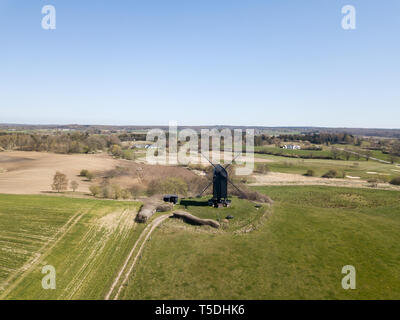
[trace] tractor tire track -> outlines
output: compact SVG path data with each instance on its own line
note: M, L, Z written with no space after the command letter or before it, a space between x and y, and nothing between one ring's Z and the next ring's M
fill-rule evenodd
M60 229L52 239L39 249L31 259L27 262L15 273L9 277L6 281L6 283L10 283L18 276L19 276L17 280L8 287L5 290L0 296L0 299L4 299L29 273L51 252L51 251L64 237L80 220L87 212L87 210L83 212L78 212L68 220L66 224Z
M162 222L170 216L170 214L166 214L158 217L147 226L143 231L135 243L126 260L120 271L114 281L105 298L105 300L110 300L112 294L115 290L122 276L124 275L123 279L121 283L118 288L117 292L113 299L113 300L117 300L134 267L135 267L137 261L144 248L145 244L152 233ZM141 241L141 244L137 253L130 265L128 270L126 270L131 259L134 253L136 248Z

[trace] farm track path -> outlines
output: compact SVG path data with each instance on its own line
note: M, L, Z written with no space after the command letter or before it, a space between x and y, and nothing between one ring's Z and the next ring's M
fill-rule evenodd
M135 266L137 261L141 254L148 239L154 230L166 219L171 215L167 214L158 217L149 224L143 231L135 243L130 252L125 262L117 276L114 281L105 298L105 300L111 300L109 299L117 300L132 271ZM140 247L133 260L130 264L129 269L127 269L130 261L139 243L141 243ZM122 282L119 284L118 289L114 297L111 297L121 279L122 276L124 276Z

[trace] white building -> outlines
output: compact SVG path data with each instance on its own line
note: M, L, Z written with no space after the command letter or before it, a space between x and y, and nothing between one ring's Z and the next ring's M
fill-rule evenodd
M299 150L302 148L298 145L294 145L288 144L290 145L284 145L282 148L284 149L295 150Z

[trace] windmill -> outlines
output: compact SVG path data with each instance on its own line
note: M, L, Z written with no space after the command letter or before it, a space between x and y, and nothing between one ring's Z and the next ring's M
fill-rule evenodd
M237 187L235 185L229 178L227 170L228 168L235 160L241 153L239 153L229 164L224 167L219 164L215 165L206 157L202 154L205 159L214 167L212 179L208 185L202 190L198 197L201 197L208 188L213 184L213 198L208 201L209 205L217 208L222 206L226 207L230 205L231 200L228 200L228 183L230 184L237 190L242 194L244 193Z

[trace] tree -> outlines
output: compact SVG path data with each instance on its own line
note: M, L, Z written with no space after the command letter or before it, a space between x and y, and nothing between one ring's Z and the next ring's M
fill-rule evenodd
M62 172L57 171L53 178L52 190L57 190L55 191L59 192L63 190L67 190L68 186L68 180L65 174L61 173Z
M344 154L344 158L348 161L349 161L351 157L351 153L348 151L344 151L343 154Z
M371 156L372 156L372 152L369 150L368 150L364 153L365 155L366 159L368 162Z
M340 154L340 152L337 148L333 147L331 152L332 154L333 159L336 160L337 160Z
M75 181L72 181L70 185L72 190L73 190L74 193L78 188L79 184Z
M92 195L96 197L97 196L101 193L101 188L102 187L93 185L89 187L89 189L92 194Z

